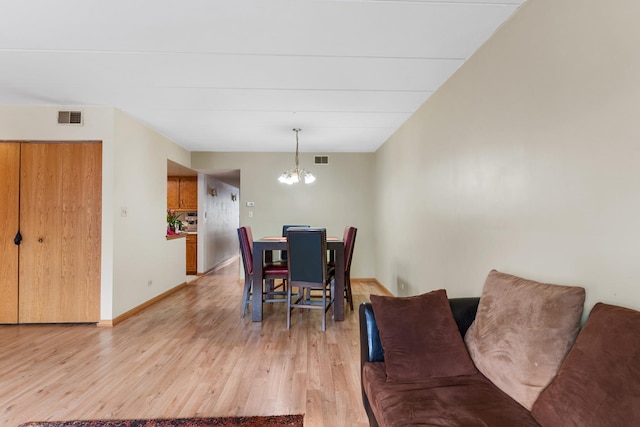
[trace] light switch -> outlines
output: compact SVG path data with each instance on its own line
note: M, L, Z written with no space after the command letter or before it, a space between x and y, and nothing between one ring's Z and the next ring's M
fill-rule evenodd
M253 211L251 211L253 210L249 211L249 217L252 218L253 216Z

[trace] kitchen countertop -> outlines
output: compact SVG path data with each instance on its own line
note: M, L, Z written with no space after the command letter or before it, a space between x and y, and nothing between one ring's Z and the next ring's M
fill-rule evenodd
M166 240L172 240L182 238L186 238L186 235L189 233L183 232L179 232L181 233L170 235L166 235Z

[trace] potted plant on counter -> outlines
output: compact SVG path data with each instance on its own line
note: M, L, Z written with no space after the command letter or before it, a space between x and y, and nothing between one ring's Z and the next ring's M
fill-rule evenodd
M183 213L177 213L171 209L167 209L167 221L168 225L167 230L167 235L173 235L178 234L182 227L182 223L179 218Z

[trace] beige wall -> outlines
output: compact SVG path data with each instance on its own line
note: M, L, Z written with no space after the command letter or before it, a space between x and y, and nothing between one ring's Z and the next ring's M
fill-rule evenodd
M114 253L113 318L169 290L185 281L186 277L185 271L186 259L185 239L166 240L167 178L167 158L189 167L190 157L189 152L120 111L116 110L114 126L115 132L115 149L114 198L111 208L114 219ZM127 207L127 217L121 216L121 207Z
M186 277L184 273L184 239L169 242L165 241L166 217L166 158L189 166L190 153L166 138L148 129L118 110L105 107L67 106L0 106L0 140L101 140L103 149L102 184L101 309L101 320L110 320L165 291L183 283ZM81 126L57 125L57 113L59 109L83 110L85 123ZM120 207L127 207L128 217L121 217ZM148 286L148 280L152 280L152 286Z
M640 213L640 122L637 115L640 104L640 25L640 1L528 0L518 12L376 153L377 218L375 232L380 239L376 248L376 277L394 293L407 295L445 287L451 296L479 295L487 273L492 268L546 282L583 285L587 290L587 310L598 300L640 309L640 228L637 224Z
M85 107L85 126L61 126L56 124L56 106L0 106L0 139L103 140L103 178L101 319L109 320L180 283L184 241L164 242L166 158L205 173L217 170L241 169L239 208L240 224L253 226L255 237L279 233L283 223L302 223L327 227L330 235L341 235L346 224L359 227L352 277L375 277L395 294L408 295L445 287L451 296L478 295L487 272L492 268L547 282L584 285L587 289L587 309L597 300L640 308L640 262L640 228L635 224L640 215L640 123L636 118L640 99L640 29L634 19L640 15L640 1L620 0L605 2L569 0L529 0L376 154L331 154L328 166L313 165L313 154L301 153L301 163L319 178L312 186L284 186L276 181L280 172L292 166L294 153L191 153L112 108ZM213 248L204 249L198 264L204 269L219 260ZM128 207L127 219L120 216L120 207ZM147 218L139 228L133 224L141 217ZM246 207L246 201L255 201L255 208ZM162 244L166 252L155 251Z
M373 232L373 154L331 153L328 165L314 165L313 153L300 153L300 165L314 174L318 180L310 185L301 184L290 186L279 183L277 179L283 171L292 167L294 162L294 153L219 153L199 152L192 154L191 164L193 169L207 173L217 170L240 169L241 175L239 204L240 214L240 225L252 227L254 238L270 235L280 235L283 224L307 224L326 227L329 235L342 236L345 227L351 225L357 227L358 231L352 268L352 278L374 277L373 250L374 241ZM246 201L253 201L256 207L250 208L246 206ZM249 217L249 210L253 210L253 217Z
M61 140L65 141L84 140L101 140L103 149L102 210L101 285L101 319L110 319L113 300L113 224L112 203L114 195L113 183L114 157L114 132L113 127L115 110L111 108L67 106L62 107L50 106L6 106L0 106L0 139L9 140ZM59 109L84 110L84 126L57 125L57 113Z

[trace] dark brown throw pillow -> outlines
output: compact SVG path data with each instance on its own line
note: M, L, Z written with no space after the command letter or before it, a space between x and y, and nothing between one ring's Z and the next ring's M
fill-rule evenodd
M412 297L393 297L370 295L384 353L387 382L418 382L423 379L469 375L477 374L477 370L470 358L454 319L445 290L439 290Z
M640 312L621 307L599 303L594 306L585 325L579 334L573 347L562 364L557 376L541 394L533 406L532 411L533 417L543 426L606 427L623 427L639 425L640 419Z

